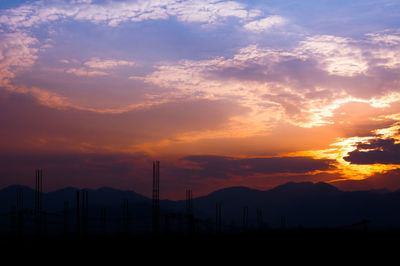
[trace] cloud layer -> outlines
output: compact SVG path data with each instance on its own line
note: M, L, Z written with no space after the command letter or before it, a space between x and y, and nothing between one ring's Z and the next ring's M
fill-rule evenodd
M396 143L396 139L374 139L367 143L361 143L357 145L357 149L349 153L350 154L346 157L343 158L353 164L400 164L400 144Z
M94 175L100 175L102 182L110 178L113 171L133 179L132 184L139 184L144 170L135 170L127 165L138 165L137 161L148 163L153 158L162 158L169 190L174 191L173 186L195 186L203 192L229 185L269 186L291 180L333 181L374 176L381 179L386 174L393 176L400 164L398 153L400 110L400 21L397 10L400 5L394 2L376 3L361 1L328 5L315 1L274 1L261 5L253 1L194 0L80 1L53 1L42 0L27 2L16 7L0 10L0 147L3 151L18 154L18 159L31 169L37 163L28 161L29 154L50 154L69 163L69 167L51 161L51 157L41 156L56 173L81 165L85 169L77 174L91 176L88 180L95 184Z
M258 158L248 158L244 159L218 156L203 156L189 156L182 158L184 160L188 162L193 163L192 168L187 169L187 175L196 176L200 178L212 177L217 178L227 178L230 176L251 176L259 174L264 175L287 173L303 174L313 172L319 170L321 171L326 170L333 169L332 160L314 159L307 157L280 157Z
M181 1L173 0L164 1L152 0L148 1L140 0L141 1L110 2L104 5L91 3L86 1L82 2L69 3L65 1L55 3L48 1L40 1L14 9L6 11L4 15L0 16L0 23L4 24L11 28L15 28L30 27L62 19L72 18L79 21L89 21L95 23L105 23L110 26L114 27L123 22L139 22L145 20L163 20L173 17L183 22L190 22L210 24L218 23L230 17L246 21L262 15L261 10L248 10L245 5L238 2L232 1L200 0Z

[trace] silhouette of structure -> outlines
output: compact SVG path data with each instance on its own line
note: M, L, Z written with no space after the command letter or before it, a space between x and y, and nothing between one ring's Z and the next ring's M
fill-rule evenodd
M76 235L78 236L82 234L87 236L88 232L88 191L86 190L82 190L80 194L80 191L76 191ZM80 200L80 195L82 195L82 197Z
M10 215L10 234L11 236L15 236L16 232L16 214L17 210L15 205L12 205Z
M107 234L107 223L106 208L102 207L101 210L101 225L104 236L105 235Z
M221 209L221 205L222 204L218 203L216 205L216 233L221 233L222 228Z
M28 210L24 205L24 194L26 190L20 187L15 187L16 199L12 193L10 199L12 205L11 212L0 213L0 219L11 219L6 223L0 223L7 229L0 231L7 233L11 230L11 236L15 237L22 236L43 235L60 234L64 232L64 236L74 236L74 218L76 218L76 236L95 236L99 234L106 235L127 235L139 233L165 233L166 235L177 234L207 233L213 235L215 231L218 236L224 236L228 233L254 234L253 229L260 229L256 234L265 233L267 229L272 231L269 225L263 223L262 208L256 208L256 220L251 216L249 221L249 209L256 206L236 206L239 212L242 207L242 217L228 204L226 208L225 219L234 219L230 225L222 224L221 203L215 203L215 224L213 220L213 213L206 213L207 217L203 221L200 217L195 218L193 208L193 194L191 189L186 189L186 205L181 201L175 203L169 202L165 204L171 204L168 212L164 208L161 216L159 193L159 161L153 161L153 175L152 214L150 210L150 199L146 198L143 202L137 203L135 198L131 203L131 197L124 193L122 197L122 212L111 209L107 217L105 207L101 207L94 204L93 208L100 212L100 217L89 217L88 190L73 190L72 195L76 197L76 210L74 208L74 199L70 203L62 198L43 193L42 169L35 170L34 210ZM274 227L285 234L295 231L293 227L288 227L286 216L272 216L277 218ZM369 220L363 219L360 223L342 225L335 229L356 230L362 229L368 231ZM209 202L201 197L195 200L198 213L201 214L205 207L209 208ZM56 198L59 206L48 206L46 211L43 207L43 196L46 195L46 202ZM132 207L138 215L133 220L130 212ZM163 231L160 227L160 218L163 218L164 224ZM295 218L291 218L292 224L296 222ZM292 215L282 210L282 214ZM218 198L213 198L214 202L218 202ZM240 218L242 218L242 228L240 224ZM174 206L182 209L177 211ZM249 204L250 200L243 199ZM76 217L74 217L74 211L76 211ZM121 202L117 201L118 207ZM94 198L98 199L95 193ZM64 209L61 208L64 202ZM140 209L145 206L145 210Z
M35 220L36 233L40 236L43 232L43 181L42 179L43 175L42 169L37 169L35 173L36 173L35 180L35 206L34 210Z
M186 213L188 226L188 230L190 234L194 233L195 231L195 221L193 213L192 196L192 191L191 189L187 189L186 192Z
M168 213L166 216L165 214L164 221L164 232L167 236L170 232L170 216Z
M22 188L18 188L16 191L16 197L17 195L16 204L16 208L17 224L17 228L18 236L22 236L23 234L23 230L24 220L23 222L24 216L23 195L23 191Z
M152 221L153 233L157 233L159 232L160 220L160 215L159 194L159 168L160 162L158 161L153 161L153 179L152 200Z
M123 216L122 214L123 229L125 234L129 234L130 232L130 223L129 208L129 204L128 199L123 199Z
M261 208L257 208L256 213L257 211L257 224L259 229L262 230L263 228L263 223L262 210Z
M64 201L64 235L67 236L68 236L69 232L69 203L68 201Z
M286 229L287 225L286 216L281 216L281 229Z
M82 193L82 231L84 235L87 235L88 233L88 192L87 190L83 190Z
M78 191L76 191L76 235L79 236L80 234L80 192Z
M244 206L243 209L243 230L246 231L247 231L248 227L248 206Z
M189 215L193 214L192 213L192 190L188 189L186 189L186 213Z

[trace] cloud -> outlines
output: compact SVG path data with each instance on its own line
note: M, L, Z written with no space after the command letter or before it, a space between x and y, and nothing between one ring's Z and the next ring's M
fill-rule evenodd
M295 125L305 127L313 127L335 123L335 110L350 102L361 102L366 103L376 108L385 108L400 100L400 94L398 90L400 67L388 59L391 55L400 52L400 45L394 35L380 34L387 44L382 46L377 40L377 35L370 39L358 40L334 36L320 35L309 37L299 42L297 47L286 51L250 45L241 49L231 57L218 57L202 60L182 60L178 62L163 63L156 66L156 71L142 78L145 82L169 89L175 89L174 93L182 96L193 95L210 99L229 98L236 98L254 111L248 122L258 132L269 129L260 125L271 124L271 118L283 119Z
M164 103L150 108L139 108L117 113L106 110L97 110L97 112L69 107L63 98L55 98L51 95L41 94L40 99L49 105L55 103L65 108L48 107L25 94L17 94L0 91L0 123L3 124L0 134L0 150L5 151L52 151L111 152L151 151L153 145L164 142L179 141L181 136L190 132L200 132L224 128L232 116L245 113L247 109L231 101L224 101L196 100Z
M356 150L349 152L347 156L343 159L353 164L400 164L400 144L396 143L396 139L373 139L366 143L358 143Z
M357 46L356 42L348 38L346 38L328 35L319 35L315 36L309 37L302 41L296 51L301 56L305 56L307 57L311 55L316 58L322 69L333 75L346 76L352 76L363 73L368 70L368 63L363 54L363 50Z
M137 22L145 20L150 20L167 19L171 17L176 17L179 21L211 24L215 24L223 21L229 17L234 17L241 20L245 20L252 19L260 15L261 11L252 9L248 10L245 5L234 1L194 0L183 1L173 0L162 1L154 0L138 0L140 1L108 2L104 4L95 4L90 1L59 2L55 4L50 4L46 2L42 1L24 5L17 8L5 11L0 18L0 23L14 29L25 27L30 27L49 22L67 18L71 18L82 21L89 21L95 23L105 23L110 26L116 26L123 22Z
M38 48L34 47L39 43L37 39L32 37L28 34L24 32L19 31L15 32L9 33L0 32L0 86L7 86L11 80L15 77L17 72L28 68L33 66L38 56Z
M127 66L131 67L137 65L131 61L111 59L101 59L97 57L94 57L89 60L83 63L82 67L73 68L69 68L65 70L66 73L73 74L77 76L95 77L96 76L106 76L111 73L104 71L112 69L119 67L127 67ZM59 62L64 64L68 64L71 62L68 60L59 60Z
M0 182L0 187L18 184L33 186L35 169L39 168L43 169L43 187L45 191L51 191L71 186L81 188L97 188L106 186L126 190L132 190L150 197L151 186L152 156L145 153L113 153L65 152L61 153L54 152L16 153L0 153L0 166L2 170L2 178ZM223 187L239 185L254 187L261 189L270 188L289 181L313 181L328 180L332 177L319 174L309 175L277 176L273 175L266 178L248 176L240 180L222 175L231 175L236 168L228 161L234 158L213 158L205 155L203 159L195 158L190 159L201 162L204 169L189 169L178 166L175 160L161 160L160 174L161 182L161 198L182 199L185 188L193 187L196 196L207 194L221 187L218 181L223 181ZM312 163L311 160L297 158L301 162L310 164L309 170L318 167L318 162ZM211 178L214 182L203 182L212 169L216 167L219 172L214 173ZM253 163L247 161L242 163L236 170L243 171L241 168ZM308 170L307 166L295 166L294 169L303 170ZM253 174L250 169L245 174ZM254 164L269 162L265 160ZM285 164L285 158L280 162ZM291 161L296 164L296 158ZM264 167L268 165L262 165L260 171ZM325 167L323 162L321 167ZM186 160L190 160L189 156Z
M400 46L397 33L386 34L369 34L365 40L356 40L328 35L309 37L300 42L297 47L286 51L268 48L263 48L253 45L242 48L232 57L217 57L201 60L182 60L177 62L161 63L155 66L155 72L141 76L132 76L131 80L143 81L152 86L164 88L164 102L179 98L200 98L214 100L234 99L253 111L247 119L247 128L252 128L248 135L260 134L274 126L274 122L283 119L297 126L312 127L335 123L335 110L349 102L365 102L377 108L387 107L400 99L400 94L397 89L400 71L395 60L389 55L400 52ZM14 78L17 71L31 67L37 58L37 40L24 32L2 33L4 41L0 49L0 62L2 66L1 79L4 84ZM93 57L81 65L65 69L65 73L81 76L94 77L105 76L110 74L107 70L123 66L134 67L136 62L118 59ZM146 96L150 101L109 111L118 112L129 110L143 106L153 106L156 101L152 101L155 95L161 93L149 91ZM98 110L74 104L69 99L68 107L97 112ZM27 93L28 88L22 89L10 88L13 92ZM38 91L45 91L37 89L31 95L38 96ZM61 108L66 106L66 98Z
M261 32L270 30L272 28L284 25L287 22L286 19L280 16L274 15L276 16L272 16L257 20L255 20L245 24L244 27L245 29L256 32Z
M378 45L379 49L370 49L369 52L374 61L377 66L380 66L393 69L396 68L398 69L400 66L400 37L399 32L396 34L392 34L388 33L384 34L368 34L369 40L374 48Z
M89 70L85 68L71 68L66 70L67 73L73 74L77 76L85 76L89 77L96 76L104 76L109 74L106 72L94 70Z
M313 172L319 170L329 170L334 169L332 160L316 159L309 157L280 157L258 158L238 158L219 156L210 156L203 155L199 156L187 156L181 159L189 163L189 168L180 168L175 171L183 171L188 176L192 176L195 178L221 178L226 179L235 176L240 176L269 175L285 173L288 174L303 174Z
M131 61L121 60L109 59L105 59L103 60L97 57L93 57L88 61L85 62L84 65L90 68L101 69L108 69L117 67L122 66L133 66L136 64L135 63Z
M235 132L242 137L254 136L264 134L283 121L293 125L308 128L337 123L337 109L350 102L362 102L377 108L386 108L400 100L398 89L400 71L397 60L400 49L399 33L386 33L367 34L362 40L330 35L309 36L301 41L293 48L284 50L252 45L241 48L233 56L208 58L200 60L183 60L175 62L160 62L154 66L155 71L148 74L138 73L130 77L130 81L143 82L150 88L142 98L142 102L114 108L106 107L92 108L57 93L37 88L12 88L13 92L32 95L40 103L58 109L72 109L97 113L114 114L155 107L159 105L184 99L191 100L229 101L237 103L251 112L244 115L231 118L227 132ZM245 5L237 2L213 1L170 1L166 4L156 1L86 3L82 2L69 5L64 2L49 4L41 1L4 11L0 20L4 25L17 30L28 41L23 44L25 62L7 64L1 77L8 81L15 77L17 65L22 69L33 65L36 59L35 39L21 30L48 22L68 18L81 21L87 21L115 26L122 22L141 21L148 19L165 19L172 16L181 21L205 23L218 23L230 17L234 17L242 24L254 30L264 30L284 22L285 18L278 16L265 17L260 10L250 9ZM109 75L114 68L135 66L135 62L110 58L93 57L79 65L65 69L65 73L85 77L99 77ZM4 58L7 49L1 49L0 58Z

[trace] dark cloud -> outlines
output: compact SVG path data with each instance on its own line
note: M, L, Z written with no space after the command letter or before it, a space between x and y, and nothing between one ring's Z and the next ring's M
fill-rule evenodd
M328 170L333 168L332 164L333 160L318 159L314 159L310 157L280 157L258 158L244 158L246 159L218 156L188 156L181 159L194 164L194 168L183 168L175 169L175 174L187 176L191 176L197 178L205 178L210 177L224 179L228 178L233 175L238 176L251 176L257 174L265 174L296 173L296 174L305 173L317 170Z
M367 143L360 143L357 145L357 149L349 153L348 157L344 157L345 160L353 164L400 164L400 144L396 144L394 139L375 139Z
M7 154L1 153L0 158L0 169L2 169L2 177L0 181L0 187L16 184L21 184L34 187L34 171L38 168L43 169L44 190L49 191L71 186L82 188L96 188L105 186L134 191L150 197L152 181L152 159L149 155L138 153L133 154L125 153L111 154L77 153ZM310 181L331 179L331 176L310 175L306 173L315 170L327 170L332 168L330 160L317 160L305 157L252 158L248 159L242 159L218 156L187 156L178 161L161 159L160 174L162 197L172 199L183 198L183 191L189 187L194 189L197 195L206 194L221 188L240 185L261 188L270 188L289 181ZM256 174L270 174L269 178L257 178ZM299 175L278 176L282 173L295 173ZM184 166L179 165L184 162ZM192 167L188 168L189 163Z
M328 81L329 77L328 73L319 69L316 60L306 60L300 59L294 56L280 56L280 61L274 62L267 58L261 63L255 63L250 60L239 65L235 66L221 67L222 68L206 72L210 78L214 78L224 80L229 79L249 81L268 82L274 82L289 85L293 88L302 90L307 89L313 90L317 86L324 84Z
M29 95L8 94L0 90L0 122L2 130L0 132L0 148L4 151L17 149L23 151L44 148L57 151L74 148L78 148L83 144L87 145L83 148L112 146L124 151L128 146L140 143L175 138L182 133L223 128L232 116L244 114L250 110L231 100L207 100L203 99L172 102L162 104L145 109L133 110L118 114L106 113L101 114L87 111L72 109L56 109L47 107L35 102ZM39 143L40 138L43 142Z

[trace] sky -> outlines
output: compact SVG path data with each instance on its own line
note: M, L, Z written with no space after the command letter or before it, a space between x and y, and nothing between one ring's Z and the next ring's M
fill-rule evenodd
M265 190L289 182L326 182L343 190L400 189L400 3L395 0L353 0L264 1L248 0L227 1L213 0L70 0L48 1L0 0L0 168L2 172L0 188L15 184L34 186L35 168L43 169L44 190L51 191L65 187L96 188L107 186L151 196L152 160L160 160L160 198L165 199L183 199L184 189L192 189L194 198L228 186L243 186Z

